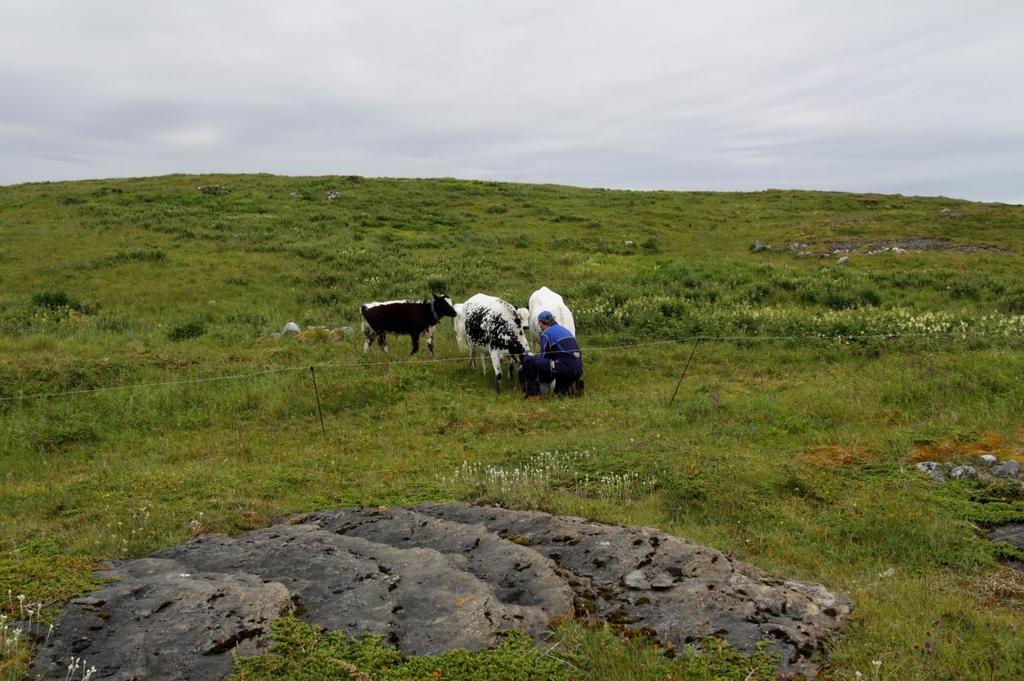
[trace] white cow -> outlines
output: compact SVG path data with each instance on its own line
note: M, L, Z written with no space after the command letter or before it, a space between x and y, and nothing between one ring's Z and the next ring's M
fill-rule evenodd
M562 296L543 285L531 295L529 301L529 324L533 339L539 344L541 332L537 318L542 311L550 311L554 316L557 323L567 329L575 336L576 331L572 313L564 303Z
M476 352L479 350L490 355L497 390L500 391L502 378L501 361L503 357L510 357L509 374L511 378L517 360L530 349L523 330L523 322L519 311L509 303L499 298L479 293L462 303L454 306L456 314L454 323L457 343L462 350L469 350L472 366L476 365ZM486 372L486 366L481 362L482 369Z

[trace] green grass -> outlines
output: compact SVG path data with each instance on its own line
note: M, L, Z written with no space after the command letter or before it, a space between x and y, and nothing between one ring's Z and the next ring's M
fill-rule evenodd
M779 191L743 194L609 191L485 182L224 175L22 185L0 188L0 398L227 376L243 378L72 394L56 398L0 400L0 587L53 606L88 587L91 568L104 558L141 555L205 531L236 532L265 525L286 513L347 505L462 499L654 526L725 551L781 576L819 581L854 598L854 620L828 650L833 678L1013 678L1022 676L1022 589L1006 588L994 596L988 584L1008 582L996 559L1006 553L981 537L981 524L1024 517L1020 493L954 482L940 487L914 471L910 455L920 443L950 438L966 444L994 436L1003 456L1019 456L1024 443L1024 299L1019 278L1024 250L1024 208L935 198ZM342 366L383 359L377 349L364 357L358 335L358 303L447 290L458 302L481 290L521 305L540 284L561 292L573 310L584 349L701 336L761 336L761 340L702 341L673 406L667 404L692 347L691 341L587 351L587 397L527 405L513 392L495 395L491 381L462 362ZM847 267L787 253L750 253L749 243L898 238L927 235L1005 247L1009 252L853 255ZM537 486L500 489L480 475L458 477L462 464L513 469L552 451L587 453ZM354 326L357 335L332 344L321 338L262 340L291 320L303 325ZM567 636L561 650L576 668L596 668L598 632ZM316 363L327 436L321 435L308 367ZM662 659L650 645L621 643L624 659ZM458 357L448 322L437 335L438 358ZM593 481L625 474L652 484L617 487ZM395 338L392 359L407 359L408 339ZM653 660L633 678L665 678ZM223 185L228 192L200 193L198 186Z
M472 652L457 649L434 656L404 656L375 636L349 640L341 631L327 632L287 616L273 624L273 643L268 655L239 659L229 681L271 681L284 678L300 681L371 679L379 681L418 681L422 679L457 679L468 681L628 681L639 678L653 678L669 681L703 681L709 679L744 679L748 681L772 681L776 658L762 650L748 658L709 636L700 652L688 650L670 658L663 649L642 638L622 640L608 627L590 628L575 622L563 623L553 633L551 639L538 648L526 634L508 631L495 649Z

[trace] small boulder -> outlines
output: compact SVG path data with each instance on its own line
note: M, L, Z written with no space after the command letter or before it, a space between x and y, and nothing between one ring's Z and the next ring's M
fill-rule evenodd
M342 193L338 191L327 191L324 195L325 200L330 201L334 201L338 199L342 198Z
M290 321L284 326L281 333L283 334L294 333L299 333L301 330L299 326L294 322Z
M848 263L849 261L849 256L841 256L836 262L836 266L842 266Z
M1020 473L1020 465L1017 461L1007 460L993 466L989 469L989 473L993 476L1001 478L1017 478Z
M917 471L926 473L935 480L941 482L945 481L946 478L945 473L941 465L936 462L928 461L918 463L915 467Z
M210 195L222 195L230 192L230 189L224 186L217 184L211 185L203 185L197 187L197 191L203 194Z
M980 462L984 465L993 465L998 462L998 458L994 455L986 453L987 454L981 454L979 457Z
M623 584L631 589L646 590L651 590L651 585L644 573L640 570L634 570L624 576L623 580Z
M760 252L770 250L770 246L764 242L760 240L755 240L748 249L752 252Z
M966 465L960 465L962 466L957 466L950 471L950 478L955 480L964 479L975 479L978 477L976 469L972 466Z

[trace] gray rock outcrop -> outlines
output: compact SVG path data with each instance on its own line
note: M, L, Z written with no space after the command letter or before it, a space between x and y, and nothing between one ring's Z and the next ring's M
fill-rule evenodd
M457 504L426 504L410 508L348 509L303 514L267 528L232 537L211 534L148 557L114 564L106 575L118 581L66 606L49 641L39 654L32 670L46 679L63 679L70 656L81 657L100 668L97 679L218 679L231 668L231 649L248 656L266 647L269 621L291 610L306 622L356 635L365 632L380 634L407 653L430 654L453 648L478 649L496 644L496 629L518 628L536 636L561 617L592 618L639 630L671 646L697 645L706 633L721 637L740 650L753 653L759 640L781 655L780 672L814 674L824 639L838 631L850 613L850 600L813 583L779 579L719 552L653 529L607 525L576 518Z
M989 533L989 538L994 541L998 541L1005 542L1019 549L1024 549L1024 523L1008 523L992 528Z
M961 479L975 479L978 477L977 470L972 466L964 465L953 467L949 474L950 479L958 480Z
M989 474L995 477L1000 478L1012 479L1017 478L1020 474L1020 465L1017 461L1011 460L1006 460L992 466L989 470Z
M944 468L939 463L930 461L923 462L920 462L915 465L916 470L926 473L935 480L941 482L946 481L946 476Z
M1006 483L1015 484L1024 489L1024 482L1021 478L1021 466L1016 460L1010 459L1001 461L994 455L986 453L977 457L979 467L951 462L940 463L932 461L926 461L920 462L915 465L916 470L927 474L938 482L945 482L949 480L978 480L984 483Z

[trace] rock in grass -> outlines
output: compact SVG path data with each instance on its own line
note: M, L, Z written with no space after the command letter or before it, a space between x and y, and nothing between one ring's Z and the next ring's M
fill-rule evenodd
M354 635L369 632L383 636L405 653L431 654L455 648L476 649L496 645L499 630L515 628L538 638L552 622L568 617L589 617L643 632L674 648L696 645L710 632L747 654L767 642L767 651L780 653L780 674L814 673L825 639L838 631L848 619L851 600L814 583L777 578L715 550L648 528L615 526L569 517L458 504L426 504L409 508L343 509L299 515L270 527L236 536L208 535L141 559L114 564L106 576L118 580L63 610L49 643L40 651L31 671L45 679L64 680L69 657L81 657L100 668L96 678L220 678L232 667L232 649L249 656L264 651L271 619L290 609L308 623Z
M217 184L213 184L211 185L203 185L197 187L197 191L203 194L212 195L222 195L230 192L230 189L224 186Z
M299 326L295 322L291 322L286 323L282 330L281 334L295 333L299 333L301 330Z
M122 563L103 575L118 580L97 593L101 595L76 599L64 607L50 640L41 648L33 665L32 679L41 674L43 679L65 680L71 657L83 658L87 667L96 666L98 678L133 679L220 679L231 666L231 651L253 655L272 620L290 611L294 605L288 586L242 572L190 572L175 560L148 558Z
M950 479L958 480L959 479L976 479L978 476L977 471L973 466L965 465L957 466L952 469L949 474Z
M846 265L849 261L849 256L841 256L836 262L836 266L842 266Z
M947 479L943 468L939 463L930 461L916 463L915 470L926 473L935 480L941 483Z
M990 475L1001 478L1017 478L1020 473L1020 465L1017 461L1007 460L991 467L988 471Z
M993 465L998 462L998 458L994 455L985 453L987 454L981 454L979 457L980 462L984 465Z
M759 252L766 251L770 250L770 246L764 242L760 240L755 240L748 249L752 252Z
M1024 523L1009 523L991 528L989 532L989 538L994 541L999 541L1009 543L1017 548L1024 549Z

